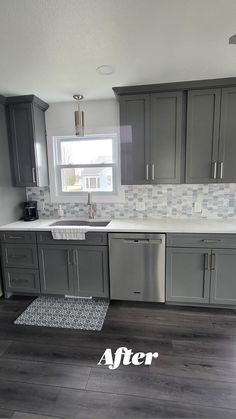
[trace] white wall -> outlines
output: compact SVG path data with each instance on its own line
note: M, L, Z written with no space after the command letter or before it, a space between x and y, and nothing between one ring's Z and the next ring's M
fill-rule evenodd
M53 167L53 147L51 141L53 136L66 136L75 135L75 128L74 111L78 108L76 101L72 102L51 103L50 106L46 113L46 122L48 142L49 175L50 181L50 195L52 202L63 202L68 199L64 197L58 198L55 187L55 173ZM119 107L118 102L114 99L106 100L82 101L80 105L81 108L84 112L85 130L85 134L97 134L116 133L119 141ZM96 196L96 202L123 202L124 198L123 192L120 187L118 195L103 197ZM87 196L82 196L80 197L71 197L69 202L86 202ZM117 152L119 162L119 146ZM117 177L120 178L120 172Z
M117 132L119 125L119 109L118 102L114 99L109 100L82 101L80 105L85 115L85 134L96 133ZM74 135L75 133L74 112L77 108L76 100L73 102L52 103L46 113L46 121L48 137L49 139L53 136Z

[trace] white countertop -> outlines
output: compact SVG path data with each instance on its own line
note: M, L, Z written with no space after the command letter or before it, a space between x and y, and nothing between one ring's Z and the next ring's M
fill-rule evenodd
M116 232L136 232L159 233L225 233L236 234L236 219L228 220L214 219L192 218L185 219L163 218L156 219L152 218L142 219L135 218L131 219L117 219L111 220L109 224L105 227L89 227L85 226L81 227L74 227L80 229L85 229L89 231ZM4 231L9 230L14 231L51 231L53 228L51 224L62 219L43 218L32 222L17 221L6 225L0 226L0 230ZM70 220L74 218L68 218L65 220Z

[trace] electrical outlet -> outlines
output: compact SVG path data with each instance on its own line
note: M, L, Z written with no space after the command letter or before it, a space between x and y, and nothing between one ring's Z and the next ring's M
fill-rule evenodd
M137 201L136 204L136 211L145 211L145 202L141 201Z
M40 201L38 201L38 205L37 206L39 211L42 212L44 211L44 202Z
M196 202L194 202L194 212L197 213L201 213L202 211L202 203L198 201Z

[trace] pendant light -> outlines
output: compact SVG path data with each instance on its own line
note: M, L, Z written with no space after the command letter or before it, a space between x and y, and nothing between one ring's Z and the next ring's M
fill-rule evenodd
M236 35L232 35L229 39L229 44L236 44Z
M79 101L83 99L84 97L84 96L80 94L76 94L72 96L78 103L78 110L74 112L75 116L75 134L79 136L83 136L84 134L84 112L80 110L80 108Z

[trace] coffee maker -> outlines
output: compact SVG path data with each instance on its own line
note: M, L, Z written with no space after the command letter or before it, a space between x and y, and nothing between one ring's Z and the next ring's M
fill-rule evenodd
M23 217L24 221L33 221L38 219L37 201L26 201L25 203L24 201L23 213Z

